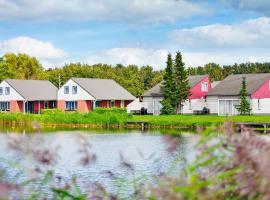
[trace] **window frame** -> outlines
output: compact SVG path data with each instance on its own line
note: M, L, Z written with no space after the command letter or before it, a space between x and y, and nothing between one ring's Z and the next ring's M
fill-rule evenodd
M115 100L110 100L110 107L115 107Z
M68 111L76 111L78 109L78 105L77 101L66 101L65 104L65 110Z
M69 86L64 86L64 94L69 94Z
M261 99L258 99L257 103L258 109L258 110L262 110L262 104Z
M5 95L10 95L10 87L5 87Z
M0 87L0 95L3 95L3 87Z
M72 86L72 94L77 94L77 86Z

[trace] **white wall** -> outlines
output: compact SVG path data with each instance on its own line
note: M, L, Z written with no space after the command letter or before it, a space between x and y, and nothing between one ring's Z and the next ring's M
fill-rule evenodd
M147 107L147 111L149 114L158 115L161 113L162 106L160 102L163 99L159 97L144 97L143 100L143 104L146 109Z
M251 99L252 114L259 115L263 115L270 114L270 98L266 98L264 99L260 99L261 109L259 109L258 104L258 99Z
M210 109L210 114L214 114L217 115L218 113L218 97L216 96L207 96L206 100L206 104L205 104L208 109Z
M89 94L75 82L71 79L66 83L58 90L57 95L57 99L59 100L70 101L87 100L95 100L95 98ZM72 86L77 86L77 94L72 94ZM64 94L64 88L65 86L69 86L69 94Z
M1 87L3 88L3 92L1 96L0 94L0 101L23 101L24 99L20 94L9 85L6 81L2 81L0 84L0 88ZM5 94L5 88L8 87L10 88L10 94L8 95Z
M196 110L201 110L205 107L207 107L206 104L205 99L203 98L199 99L191 99L190 101L188 100L185 101L183 108L183 114L193 114L193 111Z

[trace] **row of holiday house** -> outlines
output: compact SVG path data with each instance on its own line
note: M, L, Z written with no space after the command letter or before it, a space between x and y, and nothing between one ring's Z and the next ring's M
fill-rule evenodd
M270 73L265 73L263 74L251 74L231 75L224 79L223 81L211 83L208 76L191 76L188 78L190 87L190 95L182 106L182 110L183 114L191 114L198 113L204 109L207 109L210 113L208 114L219 115L237 115L239 111L235 108L240 104L240 91L242 87L242 81L244 76L246 79L248 96L251 106L252 114L257 115L266 115L270 114ZM130 111L131 113L139 107L143 107L146 108L149 114L160 115L162 107L161 102L163 95L161 89L162 83L160 83L155 86L143 94L143 102L134 102L129 105Z
M142 96L142 101L135 97L113 80L105 79L77 78L71 78L58 90L53 84L48 81L38 80L19 80L9 79L3 80L0 84L0 111L7 112L40 113L42 109L57 108L64 111L90 112L97 107L112 107L127 108L128 112L139 112L143 106L146 109L148 114L159 115L162 108L161 101L163 97L161 90L162 82L145 92ZM236 106L240 104L240 93L243 77L246 78L248 94L252 110L252 114L270 114L270 74L267 73L263 74L253 74L231 75L222 81L211 83L207 75L197 76L191 76L188 78L190 87L190 95L182 106L182 110L183 114L192 114L201 111L205 108L210 111L210 114L219 115L233 115L238 114Z
M0 84L0 110L3 112L10 112L14 113L18 112L29 113L40 113L42 109L46 109L57 108L63 111L68 111L89 112L97 107L117 107L122 108L127 107L128 104L136 98L113 80L103 79L73 78L72 78L59 89L57 89L51 82L43 80L19 80L9 79L3 80Z

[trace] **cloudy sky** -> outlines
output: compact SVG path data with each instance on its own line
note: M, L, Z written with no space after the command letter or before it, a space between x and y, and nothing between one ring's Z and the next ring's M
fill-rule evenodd
M259 62L270 61L270 0L264 0L97 0L48 0L44 1L30 0L0 0L0 56L7 52L26 53L39 59L45 68L60 66L68 62L123 64L151 65L156 69L163 69L168 52L181 51L187 66L194 66L203 65L209 62L215 62L221 64L231 64L237 62Z

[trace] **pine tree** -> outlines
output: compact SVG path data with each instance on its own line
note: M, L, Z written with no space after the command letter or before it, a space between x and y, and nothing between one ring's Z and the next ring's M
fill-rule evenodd
M171 114L175 114L176 111L173 105L172 98L172 97L174 94L174 86L175 84L173 72L173 64L172 55L170 54L168 54L167 62L167 66L166 66L163 78L162 86L161 88L163 95L163 99L161 102L162 106L161 114L167 115Z
M250 115L252 109L251 108L250 102L249 102L248 98L247 85L246 81L246 77L243 77L242 83L242 87L240 93L240 105L236 108L240 114L241 115Z
M187 99L190 94L190 88L189 84L187 71L182 60L182 56L180 52L177 52L174 64L174 77L176 85L175 96L175 97L173 100L173 105L175 105L177 110L177 113L182 113L182 108L183 104Z

